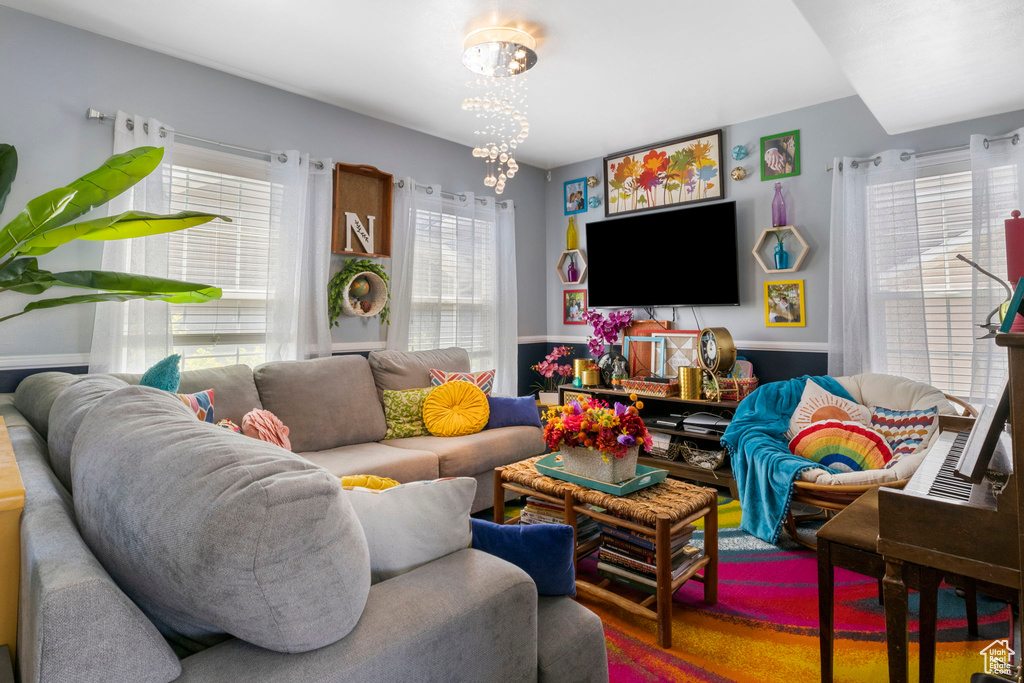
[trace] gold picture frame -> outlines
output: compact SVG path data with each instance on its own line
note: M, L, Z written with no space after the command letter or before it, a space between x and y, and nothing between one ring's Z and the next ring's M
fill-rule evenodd
M765 281L764 286L765 327L806 327L806 320L804 286L804 280L784 280L780 281ZM796 303L792 302L794 298L798 299Z

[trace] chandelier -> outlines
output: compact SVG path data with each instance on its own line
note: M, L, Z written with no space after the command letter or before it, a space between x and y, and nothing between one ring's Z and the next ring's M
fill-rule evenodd
M479 122L475 134L480 143L471 151L474 157L484 159L486 166L484 184L500 194L504 191L506 182L514 177L520 167L514 157L515 149L528 138L530 128L527 118L527 83L526 72L537 63L536 42L528 32L514 28L483 28L469 33L466 38L462 60L464 65L478 76L468 84L476 94L463 100L461 109L475 113Z

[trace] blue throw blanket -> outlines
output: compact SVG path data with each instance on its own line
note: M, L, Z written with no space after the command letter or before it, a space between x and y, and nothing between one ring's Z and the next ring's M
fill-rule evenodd
M790 504L793 482L803 470L821 466L789 452L786 434L790 419L799 402L807 380L811 379L831 393L852 401L852 396L834 379L828 376L814 377L805 376L791 380L771 383L760 387L743 400L721 440L730 453L732 471L737 483L742 513L741 529L772 544L776 542ZM822 467L832 473L837 471Z

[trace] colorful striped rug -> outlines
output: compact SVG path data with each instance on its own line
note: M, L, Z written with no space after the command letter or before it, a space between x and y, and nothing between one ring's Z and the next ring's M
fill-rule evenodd
M702 584L689 581L674 596L673 647L666 651L655 646L655 624L609 604L580 597L580 602L600 615L605 625L612 683L704 681L732 681L810 683L820 681L816 554L795 544L779 546L767 544L739 530L739 504L723 497L720 501L720 567L719 603L711 608L702 602ZM875 579L836 569L836 612L835 681L863 683L888 680L883 608L879 604ZM967 635L964 604L953 589L943 586L939 596L939 627L936 669L938 681L968 681L971 673L984 669L980 650L995 639L1011 636L1010 609L1005 603L978 596L980 634L976 640ZM917 594L911 592L911 680L917 680L916 614ZM597 581L594 557L580 562L579 575ZM629 588L615 589L631 596Z

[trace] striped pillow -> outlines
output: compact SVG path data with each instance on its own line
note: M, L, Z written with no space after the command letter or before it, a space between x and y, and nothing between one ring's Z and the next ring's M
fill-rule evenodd
M928 443L937 427L938 419L938 407L933 407L921 410L897 410L875 407L871 420L871 427L881 433L893 450L894 456L893 463L899 457L913 453Z
M490 395L492 390L495 370L482 371L477 373L463 372L448 372L432 368L429 372L431 381L431 386L435 387L448 382L457 381L466 381L475 385L483 391L485 395Z

